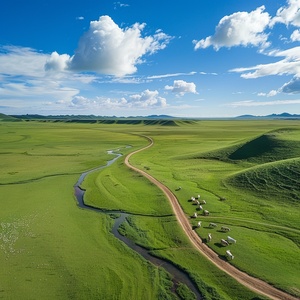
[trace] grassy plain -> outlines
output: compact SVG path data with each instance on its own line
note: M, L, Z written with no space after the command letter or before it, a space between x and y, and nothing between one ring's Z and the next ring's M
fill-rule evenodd
M5 299L128 299L128 294L133 299L172 299L169 289L170 279L164 271L153 266L123 244L110 233L112 219L107 215L86 211L78 208L75 201L73 187L81 172L96 166L103 165L110 156L106 154L106 150L126 146L129 140L133 148L142 145L144 141L134 136L129 139L127 134L119 133L112 134L102 130L98 127L86 125L46 123L19 123L0 123L1 154L0 195L1 208L0 213L0 298ZM135 282L139 282L138 289Z
M109 167L90 174L81 186L87 188L86 199L88 203L101 208L123 210L132 214L122 226L122 232L157 255L165 258L184 269L197 284L205 299L264 299L246 289L213 266L194 250L179 227L162 192L139 175L126 168L123 162L125 154L147 144L147 140L139 135L148 135L154 139L154 146L133 156L130 161L136 166L145 170L168 186L176 195L188 218L197 210L189 199L200 194L207 202L204 207L210 211L209 217L200 216L197 220L191 219L191 227L200 219L203 227L195 229L205 241L209 231L214 236L210 246L223 257L227 248L220 246L220 239L228 236L219 230L223 224L231 228L230 235L238 241L230 248L236 258L230 262L237 267L295 295L300 296L299 257L300 222L299 217L299 175L300 140L299 121L267 121L213 121L137 124L80 124L20 122L16 123L0 122L0 138L1 170L0 179L1 205L0 218L1 222L0 257L2 268L11 272L0 272L0 298L14 298L26 294L30 299L55 298L100 299L127 299L130 294L132 299L173 299L168 289L170 282L165 272L152 266L113 237L109 232L113 222L107 215L84 211L77 208L73 194L73 186L81 172L102 165L110 156L105 152L110 149L120 150L124 155ZM219 225L214 229L209 228L210 221ZM19 281L23 282L18 287L14 284Z

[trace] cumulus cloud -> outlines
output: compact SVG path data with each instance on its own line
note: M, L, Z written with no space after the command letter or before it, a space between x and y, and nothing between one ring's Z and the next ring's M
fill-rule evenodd
M195 83L191 82L187 82L182 80L175 80L173 84L173 86L165 86L165 89L173 92L182 96L186 93L192 93L197 94L196 87Z
M170 41L171 37L159 30L154 35L143 37L141 34L146 24L136 23L130 27L123 29L118 26L109 16L101 16L98 21L94 21L90 22L90 28L80 39L78 47L72 57L65 55L58 55L56 52L52 53L50 61L48 61L45 67L47 70L56 69L63 67L68 70L77 71L92 71L104 74L120 77L137 72L137 65L143 62L143 56L153 54L160 50L164 49Z
M48 71L59 72L63 71L67 69L70 58L70 56L66 54L60 55L56 52L53 52L50 57L47 61L45 65L45 70Z
M147 89L148 90L146 90L139 94L135 94L130 96L128 100L129 105L131 105L145 108L150 107L165 107L167 106L167 102L165 98L159 96L159 92L157 90L151 91Z
M270 20L270 15L266 12L264 12L266 6L262 6L249 13L247 12L236 12L231 15L223 17L219 22L216 28L214 35L198 41L196 40L193 41L195 50L202 48L206 48L210 46L214 46L214 49L218 50L222 47L245 46L259 46L266 47L269 45L267 41L268 35L264 32L269 24Z
M30 48L13 46L0 47L0 104L15 109L19 107L30 107L30 110L38 106L45 108L45 103L54 102L63 99L70 101L73 97L79 93L80 86L86 82L91 82L94 78L87 75L81 75L81 74L70 76L66 73L62 73L58 76L50 74L45 71L44 67L48 62L54 60L48 54L44 54Z
M167 103L165 98L159 96L158 90L152 91L148 90L148 89L138 94L133 94L126 98L125 97L117 98L113 99L108 97L100 97L88 98L83 96L77 95L73 97L70 101L65 102L65 101L59 103L65 106L67 102L69 107L79 109L100 110L123 109L138 109L159 108L163 108L167 106Z
M88 98L83 96L77 95L71 101L67 102L64 101L59 104L66 106L66 105L70 108L92 111L108 111L116 109L125 108L128 106L127 100L125 98L117 99L112 99L108 97L100 97Z
M75 109L92 112L97 111L105 111L109 113L112 109L126 109L124 110L153 108L154 109L167 107L167 102L165 98L160 96L158 91L146 90L142 92L128 96L127 92L121 92L127 96L114 98L104 97L86 97L86 95L81 95L81 90L87 90L87 85L94 84L99 84L102 79L96 76L91 74L61 71L67 69L69 58L67 55L61 56L55 52L50 55L40 53L30 48L12 47L0 47L0 106L6 107L14 110L22 107L31 110L38 108L39 111L64 110ZM114 79L121 79L108 77L107 82L114 82Z
M288 0L288 5L282 7L278 9L275 17L271 20L270 25L272 26L277 23L282 23L286 25L292 24L291 25L299 27L300 25L300 1L298 0Z
M75 96L71 101L71 102L70 106L78 108L88 108L94 104L95 104L95 101L82 96Z

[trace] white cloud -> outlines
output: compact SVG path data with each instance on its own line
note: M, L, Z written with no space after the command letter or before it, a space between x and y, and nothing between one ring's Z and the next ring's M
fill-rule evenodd
M0 73L5 74L12 76L16 75L18 76L22 75L31 76L44 76L44 66L48 57L48 55L40 53L35 50L31 48L24 47L10 46L4 46L0 48Z
M172 73L168 74L156 75L149 76L146 78L151 79L158 79L172 77L183 76L187 76L194 75L198 72L191 71L193 72L183 73Z
M140 84L149 82L152 80L145 79L141 77L129 76L125 76L123 77L117 77L109 78L109 82L114 83L134 84Z
M235 107L249 107L266 106L283 105L287 105L300 104L300 99L296 99L298 100L280 100L270 101L260 102L251 100L236 102L229 103L228 106Z
M280 90L284 93L291 94L296 94L300 93L300 77L294 77L291 81L285 84L284 84Z
M270 52L269 55L275 57L285 57L277 62L266 64L262 64L246 68L239 68L230 70L234 72L241 73L241 77L247 79L253 79L266 76L275 75L292 75L294 76L292 80L286 83L276 91L277 90L273 90L268 93L259 93L258 96L265 96L269 97L277 95L279 93L296 94L300 93L300 47L296 47L280 51L278 50Z
M109 111L111 110L124 108L128 107L127 100L123 98L119 99L112 99L108 97L97 97L89 98L82 96L76 96L70 101L63 101L56 104L61 104L62 106L71 108L84 110L87 111Z
M119 7L128 7L131 5L119 2L114 2L114 9L117 9Z
M89 108L95 104L95 101L82 96L75 96L71 101L71 102L70 106L78 108Z
M51 70L55 71L63 70L66 65L65 61L67 61L69 56L67 55L58 55L55 51L50 55L41 53L33 49L25 47L9 46L0 47L0 78L2 83L9 79L14 80L15 75L18 80L30 80L38 78L42 80L59 79L67 79L84 83L88 83L95 80L96 76L88 74L82 74L78 73L72 74L65 73L61 74L58 72L50 72Z
M175 80L173 84L173 86L165 86L165 89L173 92L182 96L186 93L192 93L197 94L196 87L195 83L191 82L187 82L182 80Z
M41 105L46 102L56 101L59 99L71 100L75 95L79 93L79 90L75 88L62 85L58 82L50 80L26 80L11 82L7 82L0 84L0 101L22 100L25 105L25 103L30 104L38 103Z
M272 90L268 93L258 93L258 96L261 96L272 97L278 94L280 92L276 90Z
M238 68L229 70L233 72L242 73L241 77L248 79L251 78L255 78L272 75L281 75L286 74L291 75L295 75L300 78L300 47L296 47L281 51L273 51L269 53L270 56L277 57L283 57L285 58L274 63L265 64L261 64L254 66L246 68ZM254 72L247 72L252 71Z
M236 12L231 15L223 17L219 22L216 28L214 35L198 41L194 39L193 43L195 44L195 50L202 48L206 48L212 45L217 51L222 47L245 46L259 46L266 47L270 44L267 43L268 35L264 31L268 26L270 21L270 17L268 13L264 11L266 7L262 6L249 13L247 12Z
M59 55L56 52L52 53L51 58L47 63L45 67L48 71L52 69L57 70L62 67L69 70L78 71L92 71L104 74L112 75L120 77L137 72L137 65L143 62L142 57L147 54L150 55L155 53L160 50L164 49L169 42L171 37L159 30L152 36L141 37L145 24L136 23L130 27L123 29L118 26L109 16L101 16L98 21L94 21L90 22L90 29L80 38L79 45L75 53L71 58L67 54Z
M272 26L277 23L282 23L288 25L290 24L296 26L300 26L300 1L298 0L288 0L288 4L286 7L282 7L277 11L276 15L271 21L270 25Z
M291 41L295 42L296 41L300 41L300 31L299 30L295 30L291 35L290 37Z
M69 80L75 82L79 83L88 84L96 81L97 79L98 81L98 77L90 74L84 74L76 73L69 76L68 75Z
M34 107L37 105L43 105L47 102L57 101L61 99L69 100L79 93L78 87L84 82L92 81L94 77L80 75L70 76L66 73L52 74L45 72L44 66L51 58L49 55L40 53L31 48L12 46L0 47L0 73L1 77L0 86L0 101L2 105L4 102L7 107L15 107L22 102L22 107Z
M167 102L165 98L159 96L159 92L157 90L151 91L147 89L140 94L136 94L129 96L128 102L130 106L147 108L148 107L165 107L167 106Z
M30 111L42 111L46 112L51 110L68 111L75 109L89 111L104 110L109 111L113 109L123 109L128 110L132 109L159 108L163 108L167 106L167 102L165 98L159 96L158 91L145 90L144 92L125 97L114 98L104 97L87 97L79 92L84 91L89 89L90 85L95 83L100 84L100 77L86 73L60 72L66 68L66 61L68 61L68 56L61 56L54 52L50 55L42 54L30 48L14 47L0 48L0 106L9 109L27 109ZM117 78L108 76L106 82L115 82ZM129 78L129 82L133 82L134 78ZM136 84L140 80L137 77ZM128 94L128 92L123 92L123 94Z
M78 95L74 97L69 101L62 101L56 103L65 106L78 109L91 110L103 110L126 109L130 110L133 109L162 108L167 107L167 103L165 98L159 96L159 92L155 90L156 91L151 91L147 89L139 94L134 94L130 96L126 99L125 97L117 98L113 99L108 97L99 97L89 98L82 96Z
M67 69L69 61L70 61L70 56L66 54L60 55L56 52L56 51L52 53L49 59L47 59L47 61L45 65L45 70L48 71L57 72L61 72Z
M272 97L277 95L278 93L278 91L276 90L271 90L268 94L267 92L267 97Z
M199 72L199 74L204 75L212 75L217 76L218 74L214 72L210 73L204 72Z

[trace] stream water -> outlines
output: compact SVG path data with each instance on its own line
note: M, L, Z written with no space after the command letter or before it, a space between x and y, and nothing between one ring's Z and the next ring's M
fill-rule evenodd
M140 246L136 244L131 240L120 234L118 230L119 226L124 222L129 214L121 211L112 211L102 210L99 208L88 205L84 203L84 196L85 190L80 187L81 184L86 176L90 173L104 168L109 166L119 158L123 154L119 154L112 151L107 152L116 156L113 159L108 161L106 165L90 170L86 172L82 173L77 182L74 186L74 193L80 208L96 211L100 213L116 213L121 216L116 219L113 227L112 232L114 236L126 244L130 248L138 253L142 256L147 260L156 266L164 268L167 272L171 274L173 283L172 292L176 292L176 286L180 283L185 284L195 295L197 299L203 299L197 288L194 282L190 279L188 275L179 268L167 261L152 255L150 253L147 249Z

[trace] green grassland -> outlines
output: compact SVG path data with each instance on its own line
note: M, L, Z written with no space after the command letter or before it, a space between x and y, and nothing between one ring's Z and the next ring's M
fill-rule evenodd
M124 166L123 160L119 159L109 167L89 175L89 180L85 180L81 186L86 189L85 200L86 204L108 210L121 210L135 214L152 215L157 216L168 215L172 215L172 210L163 193L157 187L142 176ZM100 171L101 176L98 175Z
M91 172L81 186L86 189L85 201L89 204L107 210L122 210L131 214L121 228L121 232L139 244L151 250L154 255L167 259L187 272L197 285L205 299L265 299L246 289L212 265L192 247L179 226L165 197L160 190L140 175L124 166L124 158L127 153L147 145L148 141L142 135L154 138L154 146L131 157L131 163L151 174L173 190L188 218L196 211L196 207L189 199L200 194L211 215L190 220L193 227L201 219L203 227L195 229L204 242L210 232L214 238L208 245L223 257L227 248L220 245L220 239L228 236L219 230L223 224L231 228L230 235L238 241L229 248L236 257L230 263L250 274L257 276L294 295L300 296L299 259L300 226L299 213L299 179L300 139L299 121L272 120L266 121L201 121L195 122L155 121L145 122L122 123L105 121L92 124L49 122L0 122L0 152L1 156L0 193L1 208L0 213L0 260L2 268L0 274L0 298L22 299L129 299L173 299L177 297L168 290L171 284L169 276L160 268L155 267L119 241L110 232L113 222L109 215L82 210L77 207L73 193L73 186L82 172L105 164L111 157L106 150L114 150L124 155L107 168ZM189 292L182 286L180 299L188 299ZM207 225L214 221L218 226L212 229Z
M133 148L142 145L144 141L126 134L109 133L93 126L45 123L0 123L1 139L1 168L0 191L1 195L0 226L0 298L7 299L128 299L128 294L134 299L172 299L169 289L170 279L164 271L153 266L115 238L110 232L113 220L107 215L86 211L78 208L73 195L73 186L78 179L80 173L92 167L103 165L110 156L106 154L106 150L126 146L129 140ZM135 287L138 280L139 288Z
M203 121L197 126L187 126L174 129L162 128L157 132L151 132L151 136L156 143L153 147L132 157L132 163L141 168L147 166L148 172L163 182L174 191L188 217L196 211L196 207L189 201L190 197L200 194L202 199L206 199L205 208L211 212L209 217L200 216L197 220L191 220L191 224L195 225L198 220L202 219L202 228L196 230L205 241L209 232L213 234L213 242L209 245L223 257L227 248L220 245L220 238L226 238L227 234L219 230L222 225L226 225L232 228L229 235L237 239L237 243L229 247L236 256L232 263L237 267L253 275L261 278L282 289L299 296L300 283L298 274L299 264L299 241L300 237L299 200L299 139L300 135L299 122L279 121L223 122ZM270 146L262 136L271 135L275 142ZM214 222L219 225L216 229L208 229L209 222ZM247 185L243 182L241 178L247 177ZM179 191L175 191L178 186L183 188ZM257 145L252 148L252 142ZM262 144L257 143L261 140Z

